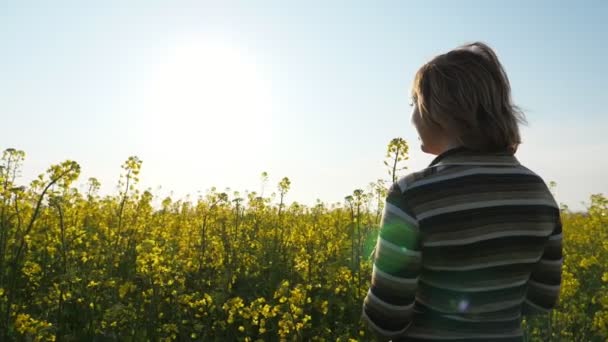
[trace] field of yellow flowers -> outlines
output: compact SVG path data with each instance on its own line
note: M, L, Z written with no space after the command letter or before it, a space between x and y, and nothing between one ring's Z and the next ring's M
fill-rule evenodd
M0 162L0 340L47 341L279 341L359 341L371 340L360 321L362 303L371 275L370 254L375 243L385 190L383 182L371 183L367 190L357 189L341 203L306 206L293 202L288 205L289 179L285 177L271 195L211 190L200 198L183 200L163 199L160 206L153 206L155 197L149 190L141 191L137 185L142 162L133 156L123 164L119 191L113 196L98 196L100 184L95 178L89 179L85 190L75 188L80 169L76 162L68 161L55 165L26 187L15 185L26 154L20 150L6 149ZM559 307L549 315L525 322L527 339L537 341L558 340L599 341L608 339L608 198L599 194L591 196L588 211L577 214L563 207L565 265ZM268 179L264 172L262 182Z

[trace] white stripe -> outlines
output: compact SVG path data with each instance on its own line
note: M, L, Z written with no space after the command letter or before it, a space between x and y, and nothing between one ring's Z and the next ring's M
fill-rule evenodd
M476 165L474 166L481 165L520 165L522 164L512 161L508 160L504 160L502 161L463 161L443 162L441 161L435 165L447 166L445 165Z
M484 286L470 287L462 288L452 287L448 287L444 285L438 285L432 282L430 282L421 278L420 281L426 283L435 287L449 290L467 292L488 291L501 289L520 286L528 282L528 278L526 275L525 279L514 281L516 282L490 286Z
M459 271L481 269L489 267L508 265L512 264L525 263L535 263L539 261L538 257L533 258L517 259L504 260L496 261L488 263L471 265L463 266L432 266L425 264L425 268L433 270L452 270Z
M409 184L415 181L413 180L416 179L416 173L411 173L406 176L402 177L397 181L397 185L399 185L399 189L400 189L402 193L409 188Z
M397 184L399 187L401 192L404 192L408 187L408 183L412 182L412 181L414 178L414 173L411 173L407 175L398 179Z
M549 240L558 240L562 239L562 233L560 233L556 235L551 235L549 238Z
M502 310L513 307L515 305L521 305L523 302L524 298L522 297L521 299L513 300L509 301L495 302L477 306L475 311L471 311L471 313L482 313L490 311L495 311Z
M405 335L408 337L413 337L418 338L435 340L439 339L443 340L468 339L488 339L499 338L497 339L508 337L519 337L524 335L520 328L511 333L489 334L457 334L451 331L445 332L450 335L432 334L418 333L414 331L409 332Z
M380 250L384 247L393 251L397 253L409 256L418 257L422 256L420 251L413 251L408 249L404 247L401 247L391 242L386 240L379 236L378 241L380 252L381 254L382 250Z
M401 335L407 330L412 323L412 321L409 322L403 329L396 331L392 331L383 329L376 325L376 323L371 320L365 311L366 310L363 310L362 315L363 317L368 323L372 328L374 330L381 334L381 335L389 337L393 337Z
M542 312L547 313L551 310L542 307L532 302L526 298L524 302L537 310L541 311Z
M498 200L474 202L465 203L429 210L425 212L418 215L418 219L422 220L436 215L465 210L473 209L477 209L496 206L521 205L545 205L549 206L554 207L554 202L552 201L541 199L532 199L528 200L516 199L514 200Z
M536 175L532 171L516 167L510 168L491 168L486 167L482 168L475 168L462 171L451 174L429 178L428 177L415 182L410 185L409 189L428 184L445 180L457 178L471 175L480 174L519 174Z
M423 243L424 246L432 247L437 246L463 245L478 242L484 240L492 239L501 237L516 236L545 236L548 234L542 231L536 230L513 230L511 231L494 232L462 239L446 240L427 242Z
M540 264L544 264L550 266L561 266L563 261L563 258L558 259L560 260L554 260L540 259L539 262Z
M385 206L386 210L402 218L417 228L418 224L417 220L413 218L402 210L396 206L388 202L387 202Z
M407 187L407 183L409 182L406 178L405 176L397 181L397 185L399 186L401 192L403 192Z
M411 304L405 305L396 305L388 303L375 296L370 289L367 295L368 299L370 299L374 302L390 310L398 311L402 311L406 312L412 310L414 306L415 302L415 300L413 300Z
M504 310L518 306L522 304L524 298L522 297L521 299L506 301L498 302L494 302L482 305L467 309L467 314L485 314L488 312ZM417 296L416 300L426 306L437 311L444 311L446 308L439 307L431 304L418 297Z
M538 282L531 279L529 280L529 284L534 286L538 287L547 291L558 292L560 291L560 285L549 285L541 283Z
M419 277L411 278L407 278L397 277L389 274L381 270L374 264L373 267L372 273L375 273L379 275L383 278L390 280L390 281L399 283L405 285L410 286L417 283L419 279Z
M517 312L514 316L502 318L486 319L472 319L459 316L451 315L443 315L443 317L449 318L454 320L466 322L496 322L509 321L520 318L522 314L518 313Z

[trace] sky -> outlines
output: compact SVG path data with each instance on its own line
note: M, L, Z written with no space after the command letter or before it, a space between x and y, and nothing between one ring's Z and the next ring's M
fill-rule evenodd
M592 193L608 193L608 138L608 110L603 101L608 93L608 2L604 1L423 1L106 1L87 4L81 1L0 1L0 149L12 147L27 152L20 182L26 184L53 164L70 158L81 165L80 185L93 176L102 182L102 193L115 193L122 163L133 154L143 160L140 188L151 188L158 196L197 196L213 186L222 189L261 191L260 173L270 174L266 192L276 191L277 184L285 175L292 181L287 200L313 205L317 198L327 203L339 202L354 190L388 175L383 162L389 140L402 136L411 146L407 172L422 170L434 157L420 151L416 131L410 124L409 90L415 71L429 59L467 42L484 41L495 49L511 81L514 103L523 108L529 124L521 128L523 142L516 155L520 162L549 181L557 182L556 200L574 209L583 209Z

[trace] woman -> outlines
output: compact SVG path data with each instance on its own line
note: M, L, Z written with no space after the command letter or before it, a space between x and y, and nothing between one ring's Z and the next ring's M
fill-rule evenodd
M485 44L477 42L457 48L434 58L419 69L414 79L412 93L412 122L418 131L423 151L437 156L426 169L405 176L391 186L387 199L375 252L371 286L364 301L362 317L371 331L383 340L404 341L522 341L521 316L548 312L556 305L561 284L562 240L559 208L542 178L522 165L514 155L520 140L518 124L524 120L523 114L512 104L508 79L495 53Z

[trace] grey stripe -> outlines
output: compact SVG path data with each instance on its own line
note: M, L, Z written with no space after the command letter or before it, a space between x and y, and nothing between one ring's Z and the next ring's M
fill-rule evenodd
M495 261L487 263L483 263L479 264L462 266L433 266L425 264L424 267L425 268L433 270L447 270L462 271L480 269L490 267L506 265L522 263L535 263L539 261L539 257L533 257L535 258L512 259Z
M417 220L412 217L396 206L392 204L388 201L385 206L386 210L391 213L403 219L415 227L418 228L418 224Z
M560 260L551 260L541 259L539 260L539 264L544 264L547 266L561 266L563 261L563 258L558 259Z
M451 315L442 315L442 317L444 317L455 320L465 322L495 322L510 321L521 318L521 313L516 313L515 315L509 316L503 318L485 319L473 319L459 316Z
M427 177L423 179L416 181L408 187L409 189L416 188L416 187L441 181L445 180L458 178L471 175L482 174L515 174L534 175L536 174L528 170L517 167L509 168L500 168L481 167L477 168L473 168L462 171L441 176L431 177Z
M552 201L541 199L520 199L516 200L498 200L466 203L460 204L429 210L423 213L417 214L419 221L436 215L459 211L473 209L477 209L481 208L497 206L520 205L545 205L555 207L555 203Z
M528 282L528 276L525 276L525 279L518 280L514 282L510 283L503 283L498 285L490 286L484 286L462 287L450 287L443 285L437 285L436 283L430 282L421 277L420 281L428 284L435 287L455 291L469 292L486 291L502 289L513 287L517 287L522 285Z
M368 323L372 328L374 330L381 334L381 335L391 337L395 337L403 334L409 327L412 323L411 321L402 329L397 331L387 330L381 328L376 325L369 317L365 311L363 309L362 316Z
M521 299L512 300L508 301L497 302L489 303L477 306L475 310L470 312L474 313L480 313L490 311L496 311L512 307L521 304L524 300L523 296Z
M536 287L548 292L559 292L560 290L560 285L549 285L538 282L533 280L529 280L529 284Z
M463 245L477 242L501 237L518 236L545 236L548 234L542 231L536 230L511 230L513 231L494 232L472 237L460 239L443 240L439 241L428 242L424 242L423 245L428 247L443 246Z
M445 331L446 335L442 335L440 331L436 334L430 334L422 332L417 332L412 329L407 332L405 336L410 337L431 339L433 340L438 339L447 340L451 340L467 338L474 339L486 339L514 337L519 337L523 335L523 333L520 329L510 332L511 333L506 332L494 334L476 334L472 333L468 334L461 333L459 334L455 332L449 331Z
M382 253L381 249L384 247L394 252L404 255L414 257L419 257L421 256L421 252L417 251L413 251L404 247L401 247L391 242L386 240L379 236L378 238L379 252Z
M415 173L411 173L401 178L397 181L397 184L402 192L409 188L408 185L408 184L412 182L415 177Z
M486 314L501 310L512 308L515 306L521 305L524 300L523 295L522 298L512 300L497 302L489 303L481 305L476 306L468 309L468 311L464 314ZM432 304L417 297L417 301L432 309L436 311L444 311L444 308Z
M491 165L512 165L516 166L521 164L514 162L506 160L505 161L501 161L495 160L497 161L476 161L468 162L462 161L444 162L440 161L437 165L445 166L462 165L478 166Z
M372 273L375 274L392 282L396 282L404 285L405 286L409 286L417 284L417 283L419 279L418 277L414 278L403 278L394 276L387 273L383 271L376 267L374 263Z
M558 240L562 239L562 233L560 233L556 235L551 235L549 238L549 240Z
M375 296L371 291L371 289L370 288L367 295L367 299L389 310L407 312L413 309L415 303L415 299L411 304L407 305L396 305L388 303Z
M534 303L528 299L526 298L524 302L528 305L529 305L535 309L542 312L547 313L550 311L550 310L538 305Z

